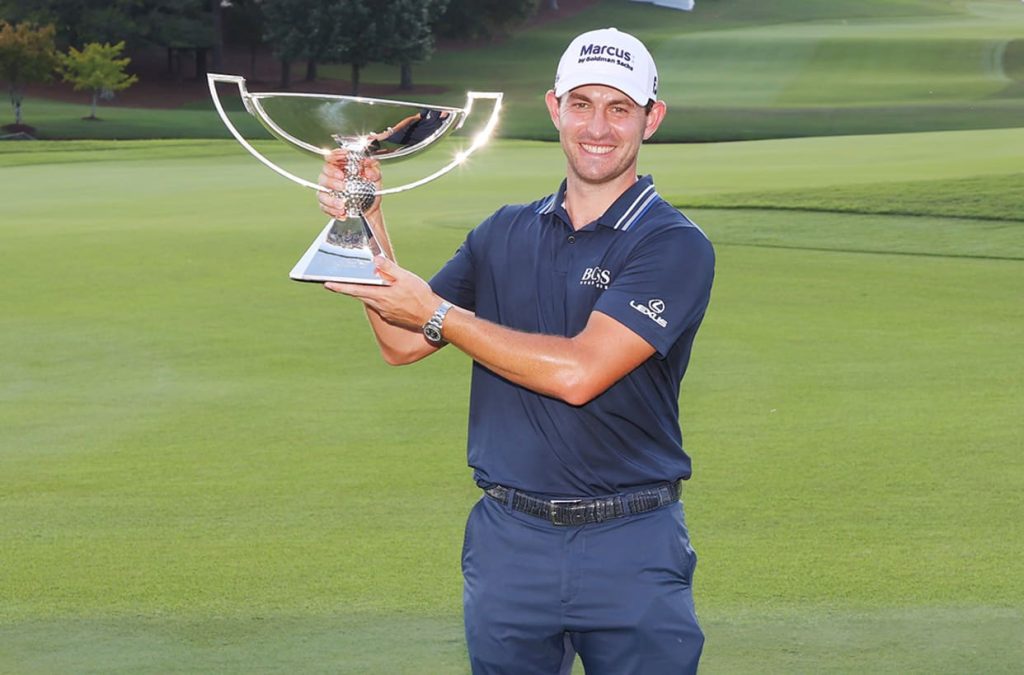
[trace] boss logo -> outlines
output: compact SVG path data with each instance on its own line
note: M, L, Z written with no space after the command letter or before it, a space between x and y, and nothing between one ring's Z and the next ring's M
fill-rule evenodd
M580 285L594 286L603 289L607 289L611 279L611 274L609 270L603 269L599 266L594 266L584 270L580 280Z

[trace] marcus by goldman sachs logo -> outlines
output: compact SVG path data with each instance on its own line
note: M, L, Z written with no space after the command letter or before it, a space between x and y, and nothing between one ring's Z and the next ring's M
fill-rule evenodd
M663 328L667 327L667 321L661 315L665 310L666 306L664 301L660 299L652 299L645 305L639 304L634 300L629 301L630 306L642 314L648 317L657 324Z
M582 63L599 61L617 64L631 71L633 70L631 53L624 49L610 45L594 44L586 44L581 47L578 63Z
M628 62L631 61L631 53L627 50L609 45L601 45L589 44L582 46L580 55L581 57L590 56L600 56L605 55L618 58Z

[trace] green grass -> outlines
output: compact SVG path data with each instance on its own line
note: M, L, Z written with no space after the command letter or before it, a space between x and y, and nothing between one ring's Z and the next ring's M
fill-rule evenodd
M1019 127L1024 116L1024 51L1020 37L1024 28L1024 7L1010 0L832 0L828 2L741 0L711 0L690 13L615 0L604 0L585 12L517 34L514 38L469 49L442 52L415 68L416 82L448 90L440 95L413 94L413 99L462 106L464 90L503 90L507 97L501 132L505 137L550 140L555 135L542 104L542 93L551 86L556 62L572 34L610 25L634 32L647 42L660 65L661 93L673 112L656 138L661 142L706 141ZM45 138L223 138L227 135L208 103L193 104L174 112L103 107L104 122L81 121L86 106L28 100L25 109L26 118ZM364 82L392 84L398 80L397 67L376 64L364 69ZM348 79L348 65L322 66L323 75ZM259 132L251 121L245 120L247 134Z
M231 138L211 104L205 103L198 109L180 108L175 109L127 108L114 105L101 106L97 113L99 120L82 120L88 109L85 105L27 97L23 107L23 122L36 128L36 136L43 140L60 139L156 139ZM232 116L233 121L248 138L270 138L256 120L245 115L237 114ZM13 115L10 120L0 116L2 124L13 123ZM1 109L3 115L9 114L9 109Z
M322 223L311 195L271 174L230 142L85 142L0 145L0 182L4 190L0 261L8 286L0 304L0 672L466 672L460 621L459 551L464 516L476 496L464 455L469 360L452 349L406 369L382 365L357 305L285 276ZM1022 461L1020 339L1024 220L1006 220L1019 174L1019 130L646 147L642 168L711 235L718 248L717 286L682 395L683 425L697 472L684 497L700 561L697 577L699 611L708 634L705 672L1013 672L1023 658ZM470 160L469 169L388 201L389 220L402 263L426 276L450 255L467 230L501 202L531 199L556 187L562 167L558 145L502 141ZM928 183L945 204L971 203L970 218L941 218L927 207ZM914 216L869 213L905 193ZM411 162L388 170L389 181L416 174L423 168ZM853 213L803 211L816 194L825 208L849 206ZM753 194L773 209L750 209ZM989 186L993 198L970 201ZM267 144L276 160L290 154Z
M1024 201L1024 173L1016 174L999 174L941 181L937 180L897 181L850 186L837 185L826 188L770 192L755 192L718 195L706 200L694 200L693 205L700 206L797 209L815 211L951 217L1016 221L1021 220Z

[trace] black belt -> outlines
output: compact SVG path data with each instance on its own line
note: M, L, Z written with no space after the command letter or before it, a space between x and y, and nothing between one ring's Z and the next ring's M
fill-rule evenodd
M679 500L681 489L679 481L655 487L606 497L573 499L546 499L499 485L484 489L487 496L518 511L547 520L557 526L574 526L599 522L649 512Z

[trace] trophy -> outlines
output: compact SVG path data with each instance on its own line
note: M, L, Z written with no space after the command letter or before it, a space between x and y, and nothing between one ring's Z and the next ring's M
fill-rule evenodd
M468 91L464 108L449 107L351 96L301 93L247 92L244 77L208 73L208 85L218 114L234 138L255 158L280 175L306 187L343 199L347 218L330 220L290 272L291 280L313 282L335 281L382 285L386 283L376 274L373 256L383 254L363 213L378 196L402 192L432 181L462 164L471 154L487 143L497 124L503 94ZM241 134L225 112L216 87L220 83L237 85L245 110L255 117L272 135L299 150L323 160L333 150L341 149L347 154L345 188L337 192L304 179L280 167L257 150ZM362 160L373 157L385 163L408 158L431 148L439 149L447 146L451 152L448 163L418 180L396 187L380 189L359 175ZM473 115L474 104L482 103L484 115Z

